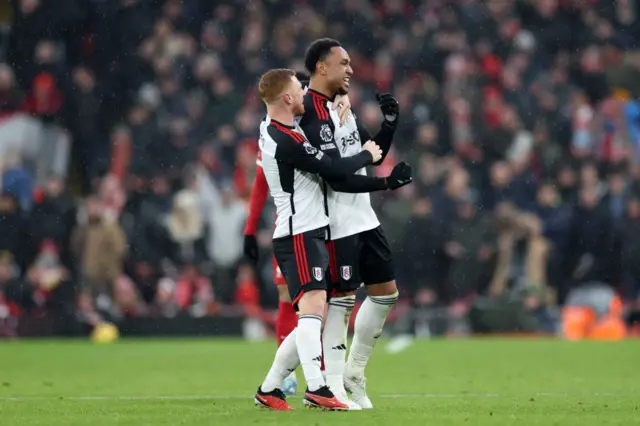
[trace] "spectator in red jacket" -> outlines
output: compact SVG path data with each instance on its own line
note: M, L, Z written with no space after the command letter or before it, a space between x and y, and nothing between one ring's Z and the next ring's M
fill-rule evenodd
M52 75L48 73L42 73L37 75L33 82L32 89L27 95L23 103L22 109L26 112L45 120L50 121L56 119L63 105L63 96L57 85L56 81Z

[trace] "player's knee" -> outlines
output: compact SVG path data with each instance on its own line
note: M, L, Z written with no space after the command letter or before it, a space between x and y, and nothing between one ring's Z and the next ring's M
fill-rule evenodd
M331 298L338 298L352 296L356 294L356 290L352 290L354 291L338 291L334 292L331 296Z
M291 303L291 298L287 286L283 285L279 285L277 286L278 292L278 298L280 302Z
M374 297L398 295L398 289L395 280L377 284L369 285L367 287L367 291L369 296L373 296Z
M311 290L304 293L298 302L298 308L299 314L304 315L315 315L323 317L324 316L326 301L326 290Z

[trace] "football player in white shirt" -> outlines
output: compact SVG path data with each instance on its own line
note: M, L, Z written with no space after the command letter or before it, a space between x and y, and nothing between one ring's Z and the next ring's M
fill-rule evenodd
M365 409L374 408L366 392L364 371L376 342L381 333L388 314L398 298L391 250L377 217L371 206L369 194L359 190L358 185L372 186L371 179L377 179L378 183L373 190L395 189L412 182L411 167L404 162L396 165L390 176L386 178L367 177L364 167L356 172L357 181L347 190L338 188L326 179L323 186L326 211L330 219L329 229L330 285L332 292L323 332L323 345L326 379L327 384L340 401L350 404L344 388L350 391L353 402ZM347 94L353 72L349 55L337 40L321 39L310 44L306 54L305 65L311 76L305 102L305 112L299 124L310 143L321 152L336 159L359 155L365 141L374 140L383 151L383 157L375 165L381 164L389 149L397 125L399 110L398 102L390 94L376 95L384 118L378 133L373 138L352 114L342 125L332 103L337 94ZM354 338L345 366L348 320L355 303L355 294L363 282L369 294L356 316Z

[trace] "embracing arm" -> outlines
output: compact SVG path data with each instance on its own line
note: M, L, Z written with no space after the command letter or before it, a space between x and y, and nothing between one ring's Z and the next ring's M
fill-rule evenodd
M328 156L310 144L306 139L298 142L291 139L286 139L278 144L275 154L275 158L279 161L290 164L299 169L305 171L318 174L325 179L329 180L342 179L353 174L358 170L372 163L374 159L372 155L369 151L363 151L354 156L345 158L333 159Z
M302 120L301 125L310 144L315 148L321 151L324 155L329 157L334 161L341 161L342 159L334 139L329 140L324 136L323 127L325 131L330 128L332 136L334 129L330 119L322 119L307 116ZM349 193L365 193L383 190L388 188L384 179L354 174L337 178L331 178L325 177L325 179L334 191Z
M390 188L387 182L387 178L379 178L353 174L342 179L336 180L332 180L326 179L327 184L336 192L351 193L367 193L385 190Z

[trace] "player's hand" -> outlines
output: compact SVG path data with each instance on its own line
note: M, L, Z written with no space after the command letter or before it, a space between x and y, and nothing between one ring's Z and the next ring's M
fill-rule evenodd
M257 264L259 251L258 246L257 239L255 235L245 235L244 237L243 250L245 257L251 261L254 265Z
M376 93L375 95L378 102L386 123L387 123L393 126L397 126L399 111L399 104L395 98L391 94L387 93L382 94Z
M391 173L387 178L387 182L390 189L394 190L404 186L408 184L412 183L413 177L413 170L411 165L405 162L401 162L396 164Z
M338 110L340 120L340 124L344 124L349 114L351 107L350 101L348 95L337 95L334 100L332 110Z
M374 141L370 140L363 145L363 150L370 152L373 158L372 163L375 163L379 161L382 157L382 150Z

